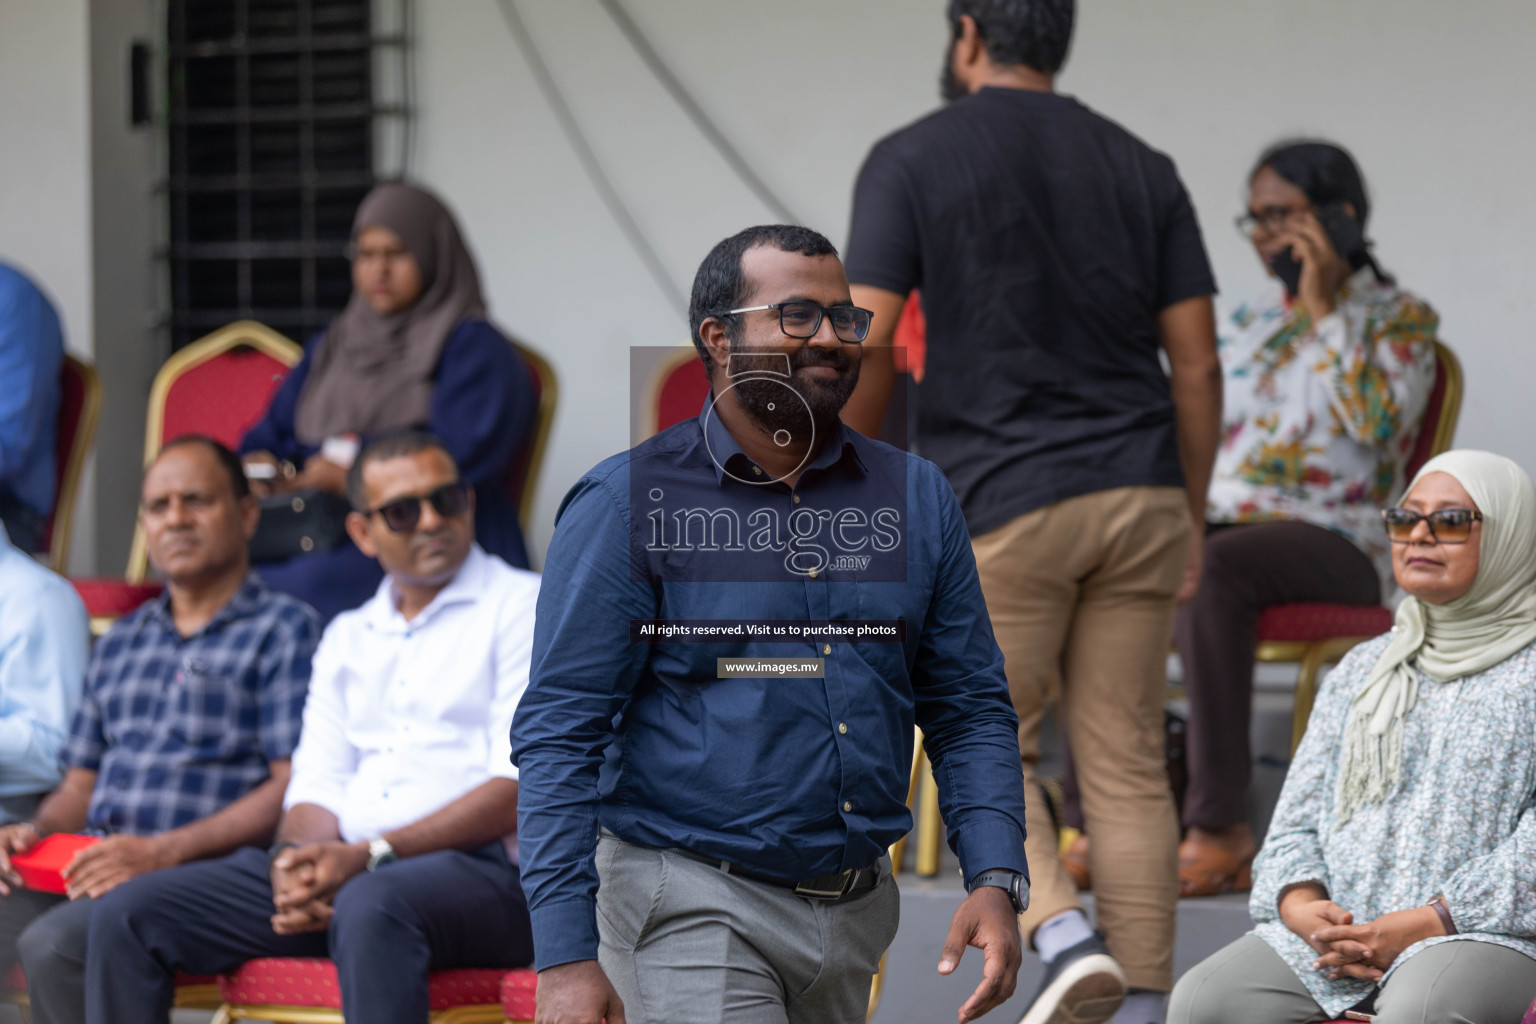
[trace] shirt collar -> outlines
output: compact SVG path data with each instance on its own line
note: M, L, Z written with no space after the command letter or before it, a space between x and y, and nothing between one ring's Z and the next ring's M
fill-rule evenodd
M194 636L210 633L221 627L226 622L254 614L258 611L270 592L260 576L251 570L234 594L204 626ZM167 586L157 597L145 605L145 613L139 624L139 629L146 623L152 621L162 628L179 636L171 608L171 589Z
M698 418L702 438L717 481L723 484L727 467L738 461L743 470L754 464L723 424L719 416L711 414L712 399L707 397ZM865 440L837 419L831 433L805 467L806 470L826 470L836 465L842 465L851 471L868 472L855 439Z
M370 628L381 631L399 633L423 628L445 608L460 604L476 603L487 592L487 578L490 567L490 556L476 543L471 546L468 557L451 580L415 618L407 622L398 609L398 593L392 577L386 575L379 588L365 607L366 621Z

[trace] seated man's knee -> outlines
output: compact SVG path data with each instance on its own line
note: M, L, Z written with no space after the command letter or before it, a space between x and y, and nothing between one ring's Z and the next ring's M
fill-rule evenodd
M386 871L360 875L350 880L340 889L333 904L334 914L330 927L332 940L356 939L414 928L416 915L401 887L391 883Z

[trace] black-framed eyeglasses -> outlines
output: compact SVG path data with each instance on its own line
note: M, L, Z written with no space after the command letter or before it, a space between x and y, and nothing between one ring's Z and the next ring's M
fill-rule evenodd
M469 506L470 487L464 482L455 482L443 486L426 495L400 497L375 508L362 511L363 516L380 515L389 529L396 533L411 533L419 525L423 503L430 503L437 514L444 518L455 518L466 513Z
M1283 232L1291 221L1302 216L1311 210L1311 207L1293 207L1271 206L1256 212L1248 211L1235 218L1235 224L1240 233L1251 242L1261 232L1272 235Z
M861 343L867 338L873 315L872 311L849 305L825 307L813 302L798 300L727 310L727 315L764 310L777 310L782 332L788 336L803 339L814 337L820 326L824 315L830 320L836 337L845 343Z
M1389 540L1395 543L1409 543L1418 523L1422 521L1427 524L1432 538L1439 544L1460 544L1469 541L1474 523L1483 520L1483 515L1480 511L1462 508L1442 509L1425 515L1408 509L1398 507L1385 509L1381 513Z

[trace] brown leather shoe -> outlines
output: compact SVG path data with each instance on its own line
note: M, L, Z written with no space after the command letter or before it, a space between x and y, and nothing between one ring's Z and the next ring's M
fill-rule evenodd
M1178 876L1181 896L1188 897L1206 896L1235 891L1249 891L1252 887L1251 868L1255 853L1251 851L1244 857L1237 856L1217 845L1186 837L1180 844Z

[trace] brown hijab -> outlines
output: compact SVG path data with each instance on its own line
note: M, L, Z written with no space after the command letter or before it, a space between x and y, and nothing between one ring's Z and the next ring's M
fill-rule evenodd
M302 444L318 445L327 437L345 433L369 434L392 428L428 423L436 368L449 335L463 320L485 316L477 271L450 212L436 197L419 187L387 183L374 189L362 202L354 220L352 239L369 227L385 227L398 235L418 264L424 288L414 305L392 316L376 313L363 294L354 291L345 310L331 325L317 350L297 403L294 434Z

